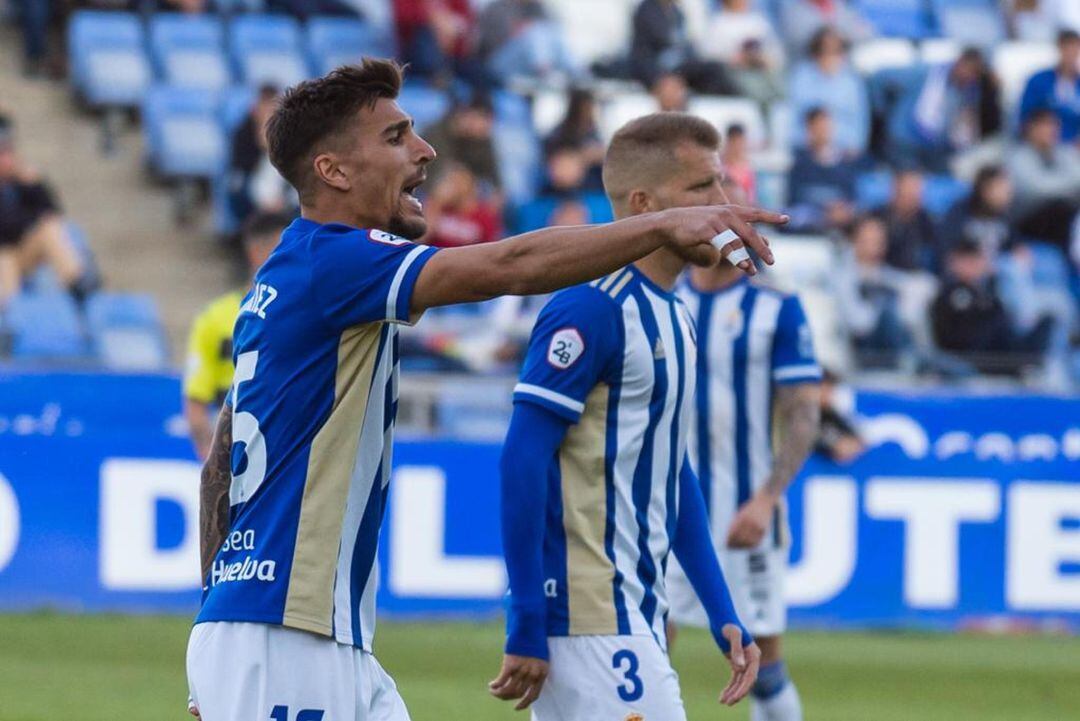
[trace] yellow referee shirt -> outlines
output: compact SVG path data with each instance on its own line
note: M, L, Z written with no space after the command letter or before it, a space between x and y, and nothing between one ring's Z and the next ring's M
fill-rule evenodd
M225 294L211 302L194 321L189 338L188 353L183 389L184 397L202 403L220 405L231 387L233 376L232 349L233 329L244 295L242 291L233 291Z

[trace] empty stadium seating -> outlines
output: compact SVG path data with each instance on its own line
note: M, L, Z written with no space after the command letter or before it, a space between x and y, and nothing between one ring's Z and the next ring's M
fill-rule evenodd
M142 25L136 15L116 12L82 11L74 15L68 27L68 43L70 55L70 71L74 90L85 102L95 107L134 107L138 105L151 81L152 73L146 52Z
M227 139L219 119L218 93L203 89L167 86L155 86L147 94L143 106L143 129L147 159L151 168L166 178L212 177L223 169L226 160Z
M284 88L303 80L310 75L305 59L300 24L291 17L276 15L242 15L232 20L228 36L229 51L240 82L255 86L268 85Z
M168 13L152 16L148 25L150 51L158 78L171 85L221 91L233 81L224 46L225 31L224 24L219 18L208 15L196 16Z

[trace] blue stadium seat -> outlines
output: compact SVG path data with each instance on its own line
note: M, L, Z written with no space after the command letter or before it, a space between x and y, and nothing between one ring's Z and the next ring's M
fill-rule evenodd
M998 3L994 0L932 0L933 10L939 27L944 35L966 45L972 45L988 49L1006 38L1005 20Z
M422 129L438 120L449 110L451 103L448 93L412 80L403 87L397 100L400 107L413 118L416 128Z
M500 89L493 92L491 98L495 117L498 122L514 125L524 126L531 129L533 124L532 117L532 112L528 98L520 94Z
M512 221L512 232L517 233L522 233L543 228L550 225L553 213L562 201L560 199L546 196L530 200L517 208ZM587 212L589 223L601 223L613 221L613 212L607 198L601 193L587 193L572 199L583 204Z
M307 24L307 45L311 66L318 75L323 75L339 66L357 62L364 56L392 57L394 53L393 36L381 31L376 27L358 19L342 17L314 17Z
M229 30L229 51L241 82L254 86L270 84L283 88L296 84L310 75L304 59L301 31L298 22L290 17L275 15L245 15L238 17L231 22Z
M211 91L192 88L179 88L168 86L155 86L148 92L143 107L143 130L147 157L150 167L164 176L172 178L212 177L223 169L227 155L227 142L219 119L217 94Z
M924 179L922 199L927 211L934 216L943 217L953 205L970 191L970 185L949 175L927 175ZM861 209L870 210L885 205L891 197L893 182L892 175L887 171L872 171L859 176L856 183L856 203Z
M145 370L164 368L168 363L167 347L156 303L149 295L110 293L100 293L91 297L87 304L87 319L93 347L99 361L110 369Z
M899 37L917 39L933 36L935 32L933 17L925 0L859 0L858 6L880 35L888 37Z
M146 49L143 28L137 16L128 13L93 11L77 11L68 25L68 39L70 70L73 86L78 95L92 106L134 107L138 105L150 83L152 75Z
M149 23L150 50L159 79L163 82L175 86L194 87L220 91L231 82L231 74L224 49L224 25L220 19L211 15L191 15L175 13L161 13L151 16Z
M38 362L47 361L67 362L89 360L89 351L76 306L72 298L65 292L18 293L10 302L7 313L8 324L13 335L12 359Z

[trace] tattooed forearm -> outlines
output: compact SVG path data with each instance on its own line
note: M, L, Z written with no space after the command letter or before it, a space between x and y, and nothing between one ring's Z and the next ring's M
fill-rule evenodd
M778 497L783 494L808 457L818 437L820 418L820 385L815 382L778 386L776 393L779 442L775 451L772 471L766 485L769 492Z
M202 578L206 578L216 554L223 543L228 530L229 518L229 493L231 481L232 408L225 404L221 410L208 457L202 471L200 493L200 544L202 568Z

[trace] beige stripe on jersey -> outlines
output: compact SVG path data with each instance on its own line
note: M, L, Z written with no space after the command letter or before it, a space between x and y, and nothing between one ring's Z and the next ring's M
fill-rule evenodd
M334 404L330 415L312 441L282 625L327 635L332 632L333 588L345 508L374 370L377 364L381 323L369 323L344 330L339 341Z
M606 554L604 542L607 514L606 510L605 457L607 416L609 387L601 382L590 393L585 402L585 409L578 423L570 428L560 449L560 464L564 530L566 535L568 604L571 635L589 634L610 635L618 633L613 588L614 568Z

